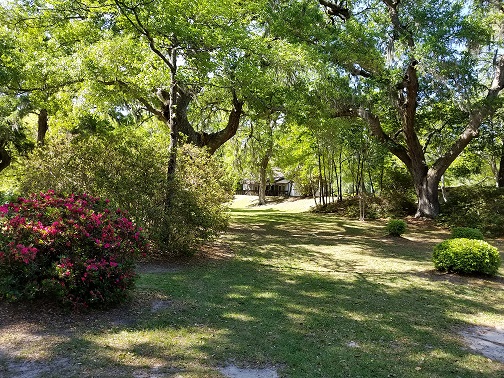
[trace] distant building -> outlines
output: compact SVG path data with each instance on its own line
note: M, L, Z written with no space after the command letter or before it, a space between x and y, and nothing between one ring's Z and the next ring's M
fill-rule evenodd
M272 183L270 179L267 179L266 192L266 196L292 196L296 197L300 196L296 189L293 181L285 179L284 175L278 174L274 176ZM240 185L237 191L237 194L254 195L259 195L259 182L253 180L245 179L240 182Z

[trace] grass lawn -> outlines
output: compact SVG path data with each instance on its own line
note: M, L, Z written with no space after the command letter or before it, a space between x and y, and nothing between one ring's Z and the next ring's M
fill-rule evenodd
M458 332L471 325L504 327L504 268L496 278L474 278L435 273L430 260L433 245L447 237L447 232L413 221L403 239L385 236L384 222L358 222L323 215L295 212L285 206L265 208L234 207L231 213L233 225L220 243L224 251L179 266L148 270L141 274L133 302L110 312L81 315L52 316L44 311L42 315L18 314L24 308L3 304L5 312L17 314L12 318L0 320L0 377L222 377L215 367L231 364L250 367L276 367L281 377L504 377L504 365L473 353L465 346ZM39 375L21 375L24 366ZM502 253L504 242L491 241Z

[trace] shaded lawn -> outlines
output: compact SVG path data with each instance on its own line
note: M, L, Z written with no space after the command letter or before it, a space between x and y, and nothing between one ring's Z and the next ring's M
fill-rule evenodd
M386 237L382 223L349 221L322 215L254 209L233 209L233 223L225 239L236 255L231 259L202 261L176 270L142 274L138 284L137 301L123 308L64 323L37 325L35 321L27 321L25 335L10 335L6 332L13 321L1 320L0 345L18 342L16 362L39 361L41 376L160 377L220 377L215 367L231 362L245 366L276 366L284 377L504 377L504 365L472 353L463 344L456 331L470 324L504 327L504 281L502 274L494 279L462 277L435 273L430 262L432 246L448 235L439 230L416 225L401 239ZM0 375L8 377L13 368L12 350L0 347ZM124 322L115 322L114 311L139 311ZM165 301L166 308L156 312L151 311L151 302L147 298ZM29 347L21 341L28 337L34 339ZM45 371L40 366L56 367Z

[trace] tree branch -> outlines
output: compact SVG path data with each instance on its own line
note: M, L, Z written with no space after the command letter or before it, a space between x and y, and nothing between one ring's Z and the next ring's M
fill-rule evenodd
M423 152L426 153L428 147L432 139L432 138L435 134L439 134L448 124L448 122L444 122L440 128L437 128L432 131L428 134L427 139L425 143L423 148Z
M235 135L238 129L240 122L241 115L243 114L243 108L244 102L237 97L235 90L232 90L233 99L232 100L233 107L230 111L227 124L225 128L217 132L213 133L202 133L200 136L201 140L200 144L208 148L209 153L212 154L224 143Z
M500 106L496 101L499 94L504 87L504 53L495 62L495 71L493 80L485 98L478 107L473 110L469 116L469 121L467 127L459 137L453 144L450 149L433 164L430 170L433 174L437 174L442 175L456 158L472 140L478 136L479 132L479 128L485 119L492 116Z
M63 88L63 87L84 82L84 79L76 79L78 80L73 80L57 84L52 85L48 85L44 84L42 86L36 87L22 87L21 85L17 86L12 86L6 85L5 88L11 91L18 93L28 93L36 91L40 91L55 90Z
M337 3L327 1L323 0L319 0L320 4L325 7L326 11L326 12L331 18L332 20L332 16L336 16L342 20L342 21L346 21L351 17L351 13L349 8L343 5L344 1L341 1Z
M114 0L119 10L126 18L131 25L142 35L146 37L149 43L149 47L169 68L172 71L176 70L175 63L170 61L157 47L154 38L151 33L144 25L141 20L135 7L128 7L123 3L117 0ZM133 21L124 9L128 10L134 14L135 21ZM176 41L171 41L172 45L173 45L170 50L177 47Z
M388 135L386 134L381 125L380 119L368 109L361 107L357 108L347 108L333 113L333 117L337 118L341 117L360 118L366 122L372 135L376 137L379 142L386 146L389 151L396 156L409 168L412 166L412 161L408 153L408 151L405 147L398 143Z
M105 81L101 80L96 80L100 83L104 85L109 85L111 86L116 85L120 87L124 91L129 93L133 95L135 99L137 99L146 109L148 111L157 117L162 121L167 122L167 120L161 110L155 108L145 97L141 96L133 89L132 89L130 85L125 82L121 80L116 79L116 80Z

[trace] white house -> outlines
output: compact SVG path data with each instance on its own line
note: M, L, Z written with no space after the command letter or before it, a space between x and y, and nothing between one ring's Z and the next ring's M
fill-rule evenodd
M285 179L284 175L276 174L271 183L271 180L267 178L266 193L267 196L292 196L297 197L301 194L296 190L294 182L290 180ZM258 195L259 191L259 182L252 180L246 179L241 181L240 186L241 187L237 190L237 194Z

